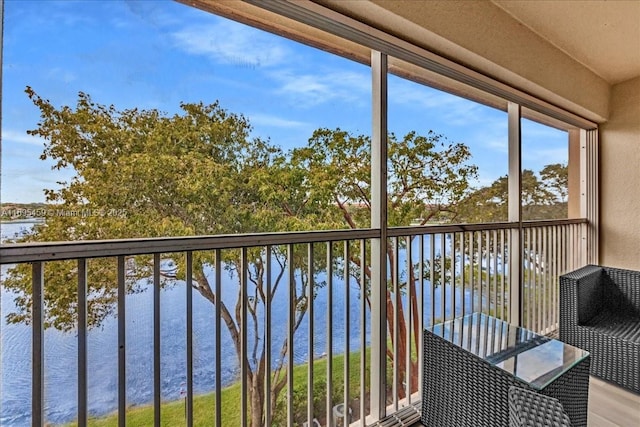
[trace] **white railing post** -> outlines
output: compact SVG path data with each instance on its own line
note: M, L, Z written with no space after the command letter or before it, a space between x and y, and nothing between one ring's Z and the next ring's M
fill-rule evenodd
M371 154L371 228L380 229L380 239L373 238L371 243L372 265L371 284L371 358L370 413L375 421L385 416L386 384L386 334L387 330L386 307L386 282L387 274L386 267L387 259L386 255L387 239L387 56L380 52L372 51L371 56L372 84L372 131Z

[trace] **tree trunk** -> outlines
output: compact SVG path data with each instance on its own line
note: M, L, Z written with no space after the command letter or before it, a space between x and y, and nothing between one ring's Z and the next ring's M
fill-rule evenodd
M264 404L265 400L264 391L264 375L253 375L253 380L249 384L250 414L250 427L262 427L264 424Z

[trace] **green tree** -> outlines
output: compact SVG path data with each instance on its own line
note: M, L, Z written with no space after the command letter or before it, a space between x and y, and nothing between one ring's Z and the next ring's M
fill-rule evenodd
M156 110L119 110L94 103L87 93L80 93L75 107L57 108L27 87L27 93L42 115L36 129L28 132L47 140L42 159L54 159L56 168L73 168L75 176L56 190L46 190L47 202L67 211L118 212L123 214L81 217L52 216L23 241L63 241L302 230L369 227L371 205L370 138L362 135L354 136L339 129L318 129L305 147L286 154L268 142L250 136L251 126L245 117L227 112L218 104L182 104L180 113L169 116ZM458 204L464 200L477 168L468 164L470 153L466 146L452 143L432 132L424 137L412 132L399 139L391 133L388 138L389 161L388 186L389 226L454 221L460 213ZM273 255L279 269L271 294L267 294L265 255L262 249L252 249L247 258L247 272L253 298L248 301L248 327L256 335L246 355L240 349L240 285L235 307L229 307L217 296L206 272L217 261L212 253L194 252L193 267L194 288L214 305L218 303L239 359L247 358L252 427L264 424L264 380L270 369L265 364L266 349L263 329L259 327L257 304L271 301L287 269L287 253L276 246ZM48 263L45 272L45 306L46 326L66 330L74 329L77 316L75 285L76 264L72 262ZM89 261L89 325L97 326L114 313L117 297L115 259L102 258ZM30 271L25 264L11 270L4 286L16 292L18 312L7 315L10 322L28 322L30 318ZM418 322L406 326L402 305L398 307L400 333L394 337L392 285L389 281L386 296L391 342L399 341L401 354L388 353L389 360L405 361L407 331L411 331L418 343ZM296 252L293 259L301 282L295 287L296 328L306 313L311 278L305 274L305 256ZM148 289L140 279L152 277L152 258L139 255L127 264L127 292L140 292ZM185 262L182 254L166 254L176 265L162 271L164 287L185 278ZM285 356L274 370L270 404L275 410L278 396L286 385L286 375L281 375ZM222 264L238 278L243 267L239 251L222 251ZM404 293L410 286L416 296L416 267L401 279L400 287ZM350 262L360 267L359 251L351 251ZM386 251L392 266L397 255L390 244ZM399 363L400 381L404 381L405 363ZM288 351L286 339L280 346L282 356ZM412 389L417 389L417 377L411 378ZM371 269L367 264L364 273L368 278ZM417 299L410 301L417 313ZM321 272L320 263L314 271Z
M42 115L37 128L28 132L47 140L41 159L54 159L54 168L73 168L75 176L56 190L46 190L46 200L59 212L91 212L83 217L58 215L48 217L45 225L36 226L33 234L24 237L23 241L64 241L281 231L304 227L304 215L292 215L289 211L299 209L299 192L266 191L273 186L272 176L278 176L294 187L297 179L280 150L260 139L250 137L251 127L246 118L226 111L218 104L182 104L180 114L169 116L156 110L120 110L94 103L88 94L80 93L75 107L55 107L28 87L26 92ZM241 289L238 285L235 307L231 307L215 294L215 288L206 272L216 261L212 251L193 253L193 288L213 304L220 305L223 321L233 341L239 363L245 357L249 367L247 375L252 427L263 426L264 380L270 367L265 366L264 330L259 325L257 305L273 299L287 267L286 253L276 246L273 250L274 264L280 267L269 295L266 288L264 250L252 248L247 258L248 284L254 297L248 301L247 329L255 332L246 354L241 353L240 336L243 320L240 315ZM74 262L47 263L45 270L45 326L67 331L75 329L77 319L76 266ZM117 298L117 271L114 259L100 258L89 261L88 293L89 327L99 326L105 318L114 314ZM31 302L29 265L19 265L11 270L3 286L17 293L17 311L6 316L10 322L29 322ZM127 264L127 292L141 292L148 288L141 279L152 277L153 260L147 256L138 256ZM299 271L299 283L292 287L297 306L295 324L299 325L306 312L306 301L310 279L305 275L304 256L296 252L294 260ZM182 254L163 254L175 261L175 268L162 269L162 286L168 286L185 277L185 260ZM222 264L239 281L242 265L239 251L222 251ZM274 372L272 407L287 380L278 374L286 361L283 356ZM286 339L281 345L281 353L287 350Z
M557 202L566 204L568 195L568 168L566 164L555 163L547 165L540 171L540 176L546 189L556 196Z
M524 220L533 220L566 218L566 201L568 192L567 187L567 167L561 164L551 164L544 167L540 172L539 177L532 170L526 169L522 171L522 216ZM458 219L466 223L483 222L499 222L508 220L508 176L501 176L488 186L478 188L470 192L466 198L460 204L460 214Z
M454 221L459 213L458 204L466 195L469 189L469 183L476 175L476 167L468 164L471 155L469 150L464 144L452 143L442 136L429 131L426 137L411 132L400 139L391 133L387 140L388 154L388 226L424 225L432 221L447 222ZM307 147L294 150L291 163L306 173L303 183L310 204L315 206L322 213L323 228L365 228L370 226L371 206L371 142L368 136L360 135L354 136L343 130L318 129L312 136ZM386 352L391 364L398 360L399 383L406 381L406 342L408 330L413 334L413 344L419 342L419 325L416 318L411 326L406 324L404 312L405 308L401 304L394 308L398 313L398 336L395 336L393 283L389 278L386 291L386 302L388 329L391 345L398 341L400 351L397 355L390 349ZM399 285L401 292L406 292L411 286L412 295L416 296L417 264L404 276L393 271L397 255L393 245L387 245L387 256L391 270L389 277L401 277ZM351 251L349 262L355 266L351 271L359 272L362 261L358 251ZM412 390L417 390L418 379L415 374L410 380ZM364 272L369 288L370 266L366 265ZM417 297L411 300L413 311L417 313ZM413 360L412 372L417 373L417 361ZM404 240L399 248L405 248L408 243ZM367 302L370 307L369 292L367 288ZM399 394L403 396L405 391L400 387Z

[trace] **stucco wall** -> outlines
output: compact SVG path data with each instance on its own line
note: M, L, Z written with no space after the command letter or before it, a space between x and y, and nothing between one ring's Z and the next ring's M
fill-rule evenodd
M640 270L640 76L629 81L618 84L612 88L610 104L610 120L600 128L600 262L605 265Z
M609 85L604 80L521 24L493 3L485 1L445 0L416 1L412 0L315 0L323 5L443 56L468 67L596 122L603 122L608 116Z

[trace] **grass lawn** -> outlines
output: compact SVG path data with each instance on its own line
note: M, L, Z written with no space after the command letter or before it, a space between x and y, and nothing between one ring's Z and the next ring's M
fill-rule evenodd
M240 384L236 383L221 390L222 408L222 426L228 426L240 425ZM194 426L202 427L215 425L215 392L201 395L194 396ZM314 361L314 401L317 417L323 416L326 398L326 379L327 359L319 359ZM294 366L294 402L295 412L300 414L302 419L306 416L307 394L307 364ZM184 400L165 402L161 407L161 425L169 427L184 425L185 421L185 404ZM138 427L147 427L153 425L154 418L153 405L144 405L130 408L126 412L127 426ZM344 371L345 355L336 355L333 359L333 399L335 404L343 401ZM359 396L360 378L360 352L354 352L349 355L350 365L350 396L354 397ZM117 427L117 413L98 418L92 418L88 421L90 426L103 427ZM286 412L286 385L279 398L280 407ZM369 367L367 363L365 381L369 384ZM76 422L66 424L67 427L76 426ZM367 349L366 360L369 360L369 350Z

